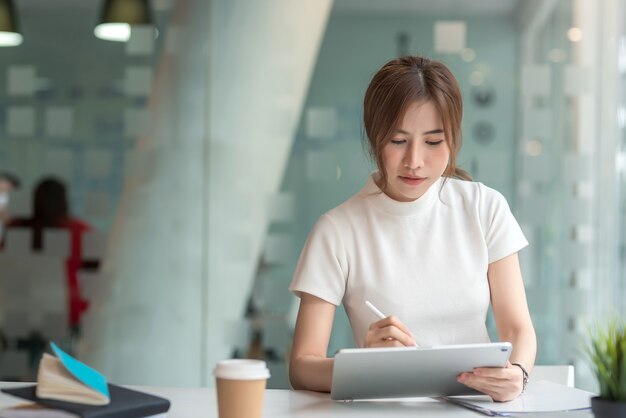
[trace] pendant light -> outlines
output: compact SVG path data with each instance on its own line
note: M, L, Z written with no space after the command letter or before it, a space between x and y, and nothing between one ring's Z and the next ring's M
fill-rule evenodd
M152 18L148 0L105 0L101 16L100 23L95 27L94 32L95 36L101 39L106 40L122 42L126 42L130 39L131 29L131 25L152 26Z
M12 0L0 0L0 47L16 46L21 44L24 39L17 29L17 25L15 11Z

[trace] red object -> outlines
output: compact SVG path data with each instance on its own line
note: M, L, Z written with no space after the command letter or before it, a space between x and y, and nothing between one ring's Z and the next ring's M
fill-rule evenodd
M82 238L84 233L92 229L91 226L78 219L71 218L62 223L61 227L69 230L70 234L70 254L66 262L66 276L69 300L69 320L70 326L75 327L80 325L82 314L88 309L88 301L82 297L78 275L78 271L81 267L83 261L82 252Z

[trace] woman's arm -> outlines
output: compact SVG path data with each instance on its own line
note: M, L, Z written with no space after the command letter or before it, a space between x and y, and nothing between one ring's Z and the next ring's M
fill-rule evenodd
M291 384L294 389L310 390L322 392L330 392L334 359L326 357L336 306L310 294L302 293L295 329L292 349L290 359L289 376Z
M307 293L302 293L301 300L295 330L290 360L289 376L292 388L326 392L330 392L334 359L326 357L335 309L335 305ZM371 324L367 333L365 347L390 347L415 346L416 344L407 327L394 316L391 316Z
M489 265L488 273L491 296L491 301L498 332L501 341L510 341L514 347L510 360L511 363L519 363L530 373L534 365L536 350L536 338L534 328L530 316L517 253L515 253Z
M530 373L534 365L536 350L536 338L529 312L517 252L489 265L488 272L492 306L500 340L511 342L513 349L510 359L510 363L519 363ZM512 400L522 392L523 374L519 367L508 364L505 368L499 369L479 368L470 373L464 373L459 377L459 381L491 396L494 400L501 401Z

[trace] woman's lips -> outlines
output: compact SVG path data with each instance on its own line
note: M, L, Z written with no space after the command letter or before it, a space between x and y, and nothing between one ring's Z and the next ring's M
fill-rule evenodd
M409 177L399 176L399 177L404 183L409 185L412 186L417 186L423 183L426 179L427 178L419 177Z

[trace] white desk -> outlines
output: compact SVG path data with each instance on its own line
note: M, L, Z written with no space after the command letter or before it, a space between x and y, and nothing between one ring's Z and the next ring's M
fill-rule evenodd
M459 417L484 417L486 416L461 407L425 398L421 398L409 401L389 401L342 403L331 400L329 394L322 394L313 392L281 390L266 390L264 413L265 418L303 418L382 417ZM168 414L168 418L218 418L215 388L175 388L133 387L133 388L167 398L173 404ZM592 418L593 414L589 410L568 413L534 414L525 414L524 417L533 417ZM0 392L0 408L22 403L19 399ZM24 385L12 383L0 383L0 387L10 387Z

